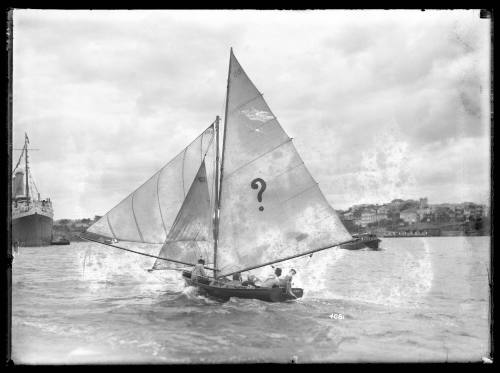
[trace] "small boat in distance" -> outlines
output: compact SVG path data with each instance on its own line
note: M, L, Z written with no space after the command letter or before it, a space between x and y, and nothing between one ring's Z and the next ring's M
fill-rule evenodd
M70 245L70 241L66 238L64 237L60 237L56 239L51 241L51 245Z
M375 234L369 233L365 233L363 234L354 234L351 236L357 240L354 242L345 244L340 246L340 248L348 250L353 250L368 249L376 251L380 250L379 245L381 241Z
M186 284L197 288L200 293L223 301L233 297L281 302L302 297L304 289L292 287L289 279L286 287L238 286L228 280L229 276L255 270L258 278L267 266L312 254L355 241L344 226L305 165L289 136L283 129L264 99L238 62L231 48L227 86L221 162L219 159L219 117L200 135L143 184L88 228L83 238L127 251L157 258L151 270L181 270ZM198 276L193 280L186 266L194 267L200 258L204 258L203 267L213 272L212 277ZM162 244L157 256L130 249L126 244ZM120 240L125 247L112 245L110 240Z

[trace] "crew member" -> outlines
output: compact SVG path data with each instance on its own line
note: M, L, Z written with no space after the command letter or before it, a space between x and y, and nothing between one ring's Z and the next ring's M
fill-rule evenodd
M194 267L191 273L191 280L196 281L198 280L198 277L206 277L206 272L205 274L204 265L205 263L204 259L200 258L198 261L198 262Z
M271 275L262 283L262 287L267 287L272 288L270 287L275 287L279 286L279 277L281 276L282 270L281 268L276 268L274 272L275 273Z

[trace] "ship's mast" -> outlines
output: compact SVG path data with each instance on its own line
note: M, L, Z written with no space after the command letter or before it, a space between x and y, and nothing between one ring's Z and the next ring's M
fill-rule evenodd
M217 265L217 251L218 245L219 211L219 127L220 117L217 115L215 123L215 137L216 141L215 146L216 151L215 162L215 176L214 211L214 216L213 233L214 239L213 262L213 275L216 279Z
M217 279L217 275L216 273L217 269L216 264L217 247L218 243L219 227L219 217L221 196L222 190L222 186L224 166L224 153L226 140L227 126L228 100L229 96L231 65L233 52L231 47L230 52L230 61L228 71L227 85L226 92L225 110L224 119L224 130L222 148L221 164L220 169L219 191L217 198L216 216L217 216L215 223L216 240L214 240L214 278ZM218 120L217 123L217 135L216 139L217 145L217 161L218 159ZM216 169L218 170L218 161Z
M25 134L25 178L26 198L27 203L28 205L30 201L29 196L29 171L28 152L28 148L29 140L26 133Z

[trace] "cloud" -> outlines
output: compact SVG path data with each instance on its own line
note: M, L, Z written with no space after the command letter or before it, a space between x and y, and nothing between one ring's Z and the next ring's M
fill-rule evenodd
M207 127L224 109L229 50L232 45L241 64L261 92L284 128L291 137L310 171L333 206L339 208L366 201L380 202L390 198L426 195L436 202L449 198L477 199L489 191L489 151L473 152L472 148L480 144L488 150L489 138L488 108L489 76L489 21L479 18L476 11L56 11L14 10L14 145L19 146L26 130L33 146L42 149L32 154L33 169L42 196L49 195L54 202L56 218L91 216L104 213L149 177Z

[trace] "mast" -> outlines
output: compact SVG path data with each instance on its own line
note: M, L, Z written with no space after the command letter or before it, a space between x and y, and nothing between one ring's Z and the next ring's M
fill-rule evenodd
M29 174L28 157L28 148L29 140L26 133L25 134L25 153L26 151L25 158L25 171L26 169L25 176L25 181L26 195L26 199L28 205L29 203L29 183L28 178Z
M218 241L219 225L219 219L220 203L222 190L222 186L224 166L224 158L226 138L227 128L227 123L228 103L229 95L230 79L231 65L233 52L231 46L230 51L230 61L228 71L227 85L226 92L225 110L224 119L224 130L222 148L222 154L220 172L219 190L219 194L217 198L217 213L216 226L215 228L217 232L217 239ZM216 254L216 250L214 250L214 260ZM217 160L218 158L218 146L217 148ZM217 144L218 142L218 131L217 133ZM217 278L214 271L214 278ZM214 262L214 268L216 268L215 261ZM218 121L217 123L217 129L218 127ZM217 247L215 245L214 249Z
M215 175L214 212L213 236L214 240L213 261L213 275L215 279L217 272L217 258L218 236L218 232L219 224L218 226L219 216L219 127L220 117L216 115L215 128L216 143L215 146L216 151L215 164Z

